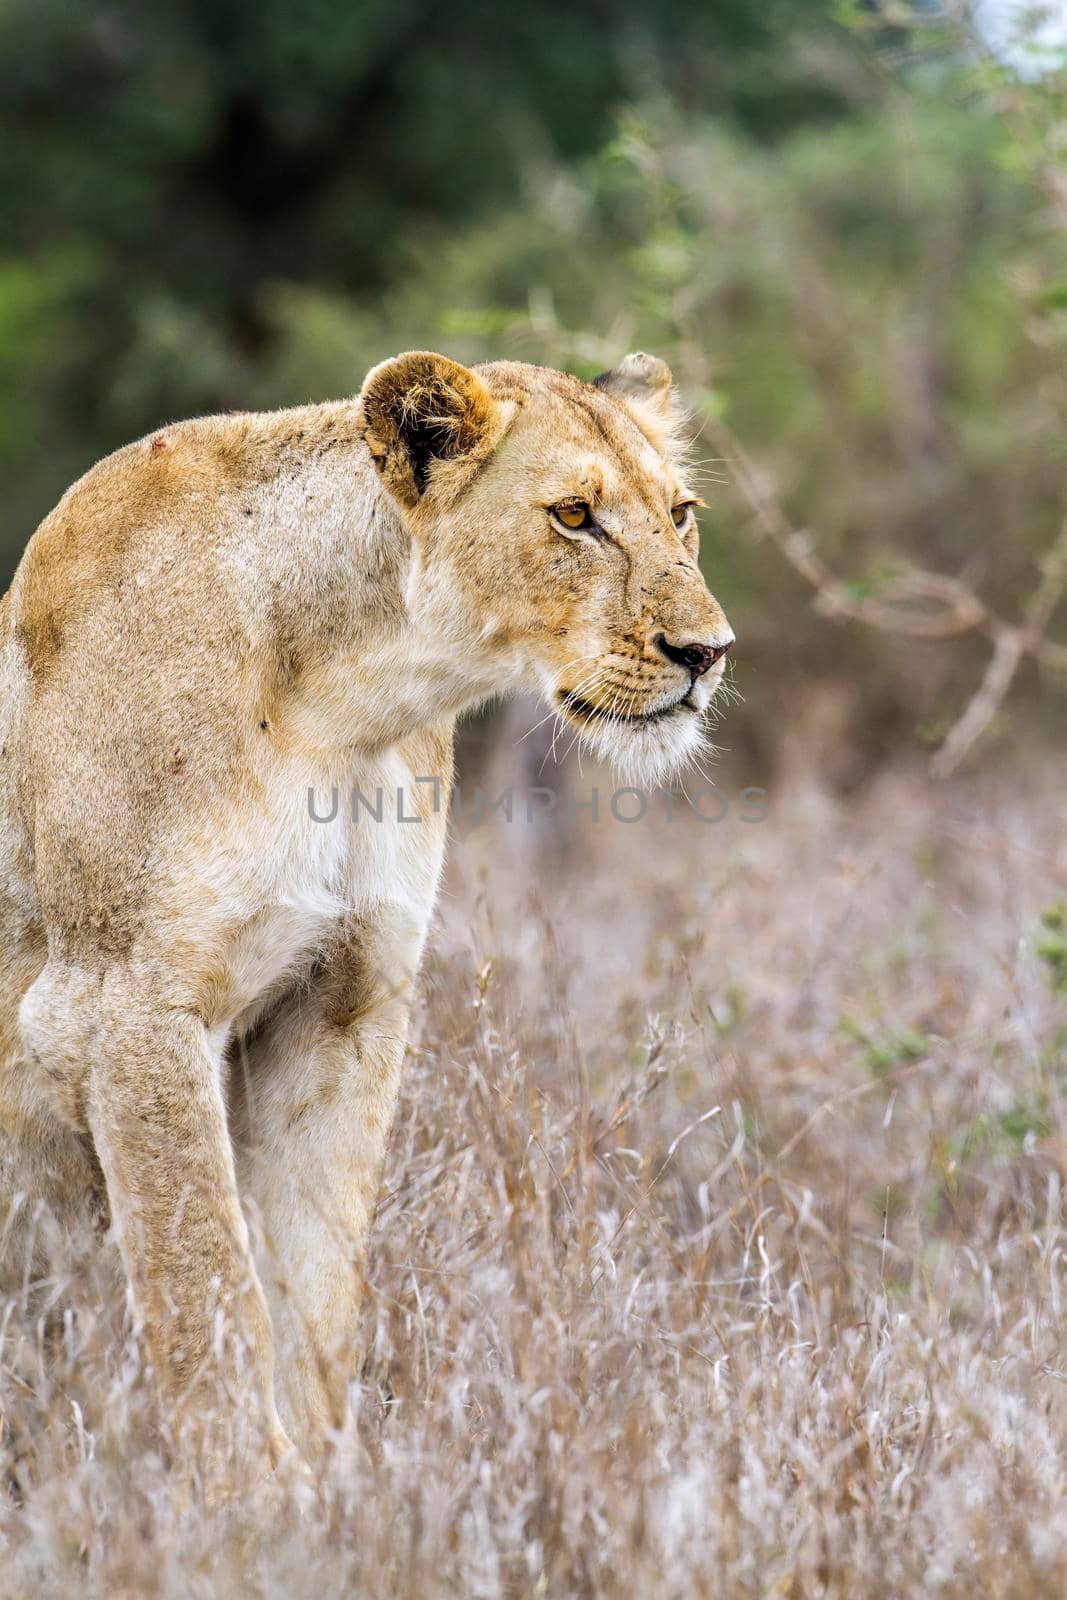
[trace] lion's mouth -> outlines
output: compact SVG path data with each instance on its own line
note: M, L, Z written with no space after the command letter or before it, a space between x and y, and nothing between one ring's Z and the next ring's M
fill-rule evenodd
M624 713L610 707L597 706L570 692L563 693L560 698L561 706L572 715L583 720L634 727L646 726L669 718L681 711L697 711L690 697L690 690L666 705L649 711Z

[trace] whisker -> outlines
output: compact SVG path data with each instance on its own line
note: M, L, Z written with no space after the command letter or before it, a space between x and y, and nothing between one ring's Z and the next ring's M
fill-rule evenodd
M560 715L557 707L553 707L513 743L513 747L523 742L554 716ZM594 681L598 674L598 668L580 680L579 687L587 687ZM568 693L575 694L578 690L572 690ZM591 657L579 658L580 659L594 659Z
M550 755L557 766L562 763L572 746L568 746L568 750L562 758L557 758L556 753L558 736L565 724L562 708L556 708L531 729L523 737L527 737L552 716L556 719L548 752L543 759L538 773L539 777ZM581 679L575 687L568 691L569 695L581 697L582 693L591 693L607 669L599 665Z

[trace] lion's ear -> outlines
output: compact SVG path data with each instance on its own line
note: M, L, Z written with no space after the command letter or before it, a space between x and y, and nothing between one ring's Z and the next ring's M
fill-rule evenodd
M364 436L387 488L406 506L414 506L438 480L455 479L456 474L443 469L483 459L497 438L497 405L475 373L438 353L406 352L373 368L366 377L361 394Z
M685 455L686 443L684 436L685 418L684 407L673 386L671 371L664 361L643 351L628 354L616 367L595 378L595 385L624 404L650 441L665 459L678 459Z
M594 381L596 386L617 397L650 406L666 417L671 414L674 404L671 370L661 359L644 352L636 352L628 355L615 367L597 377Z

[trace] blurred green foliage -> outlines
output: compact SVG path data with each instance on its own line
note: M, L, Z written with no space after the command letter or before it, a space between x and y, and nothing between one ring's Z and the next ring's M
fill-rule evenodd
M332 393L357 389L365 360L387 352L373 332L376 294L397 279L428 275L447 242L489 208L519 204L549 173L607 143L617 107L651 92L726 117L762 135L835 112L840 92L780 47L800 24L819 20L819 0L722 0L694 7L686 0L552 0L511 8L464 0L443 7L416 0L192 0L182 5L124 0L3 0L0 15L0 457L6 490L0 552L7 567L67 479L99 455L168 417L318 394L324 366ZM324 361L337 323L351 351L353 326L367 328L352 367ZM521 230L510 221L513 284L525 270ZM440 339L448 305L439 301L422 337Z
M1015 83L944 30L883 26L874 0L554 3L511 9L476 3L214 0L175 6L4 0L0 7L0 465L6 483L0 561L9 571L35 521L93 458L166 420L204 410L284 404L354 392L369 364L402 347L437 346L464 360L508 354L594 373L630 348L649 346L672 362L695 420L722 413L774 476L790 514L861 593L903 559L965 573L1006 605L1033 580L1034 562L1062 518L1067 298L1067 132L1060 83ZM707 564L747 638L802 674L826 657L826 628L772 554L742 539L708 458ZM957 653L854 636L847 657L891 721L906 703L910 727L943 714L974 668Z
M1043 933L1037 944L1037 953L1048 968L1050 980L1056 992L1067 995L1067 902L1063 901L1047 908L1042 914Z

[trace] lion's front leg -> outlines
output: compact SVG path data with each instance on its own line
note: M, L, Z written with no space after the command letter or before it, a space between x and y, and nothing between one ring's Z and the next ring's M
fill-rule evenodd
M277 1348L279 1397L283 1415L300 1447L317 1446L344 1420L348 1384L355 1371L365 1235L375 1207L385 1149L397 1101L413 983L423 934L410 914L382 907L348 931L310 987L290 1000L256 1039L236 1054L231 1087L240 1190L258 1212L262 1230L261 1273L269 1298Z
M161 984L117 966L101 973L51 962L27 994L21 1021L34 1060L42 1063L52 1086L66 1086L69 1115L84 1114L106 1182L110 1211L161 1394L164 1416L179 1460L215 1499L236 1487L234 1468L254 1479L269 1472L289 1449L273 1400L271 1331L240 1208L217 1061L202 1020L190 1010L166 1005L158 998Z

